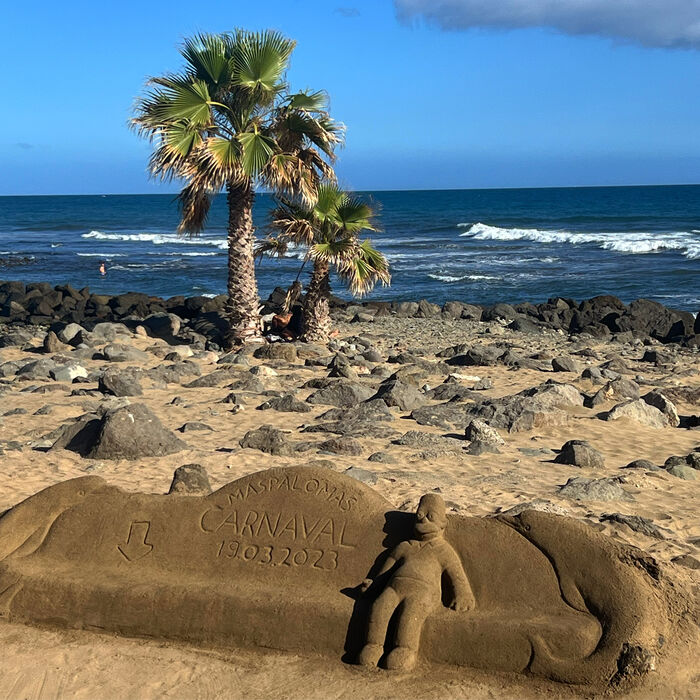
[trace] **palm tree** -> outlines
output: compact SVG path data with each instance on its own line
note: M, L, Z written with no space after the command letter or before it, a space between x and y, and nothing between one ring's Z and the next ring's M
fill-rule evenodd
M308 249L304 262L313 261L313 270L303 303L303 340L326 343L330 337L331 323L329 307L331 290L330 281L331 265L355 297L369 292L378 281L385 285L390 283L389 265L385 257L373 247L370 240L359 241L359 234L365 230L376 231L374 223L375 213L369 205L330 182L320 184L316 203L309 205L278 197L279 206L272 212L271 228L275 234L258 244L255 255L285 255L290 244L304 246Z
M289 93L285 77L295 42L273 31L254 33L238 30L218 35L200 34L185 40L180 52L186 63L181 72L149 79L145 93L137 100L132 126L155 145L148 166L152 176L168 181L174 179L185 182L178 198L182 213L178 233L195 235L204 228L213 195L223 190L227 191L228 217L228 296L229 332L226 341L229 347L259 336L259 303L253 254L254 236L252 209L257 186L294 197L310 206L316 199L320 178L333 178L333 149L342 139L343 126L329 118L326 95L321 92Z

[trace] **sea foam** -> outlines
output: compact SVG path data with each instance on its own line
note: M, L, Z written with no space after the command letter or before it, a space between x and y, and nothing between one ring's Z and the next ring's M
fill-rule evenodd
M601 249L630 254L645 254L668 250L676 250L689 259L697 259L700 255L700 246L695 235L691 232L655 233L647 232L605 232L585 233L560 230L549 230L510 228L502 228L480 223L472 224L457 224L461 228L468 228L461 236L479 240L510 241L524 240L548 244L557 243L566 243L575 245L586 244L595 244Z
M209 238L203 237L191 238L183 237L172 234L142 233L108 233L94 230L87 233L82 234L82 238L102 240L143 242L149 242L156 245L179 245L183 244L205 246L213 246L224 250L228 248L228 241L224 238Z

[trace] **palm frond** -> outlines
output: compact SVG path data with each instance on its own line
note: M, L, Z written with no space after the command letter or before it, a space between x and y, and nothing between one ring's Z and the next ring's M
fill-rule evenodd
M362 296L370 291L379 281L384 285L389 285L391 279L388 262L383 254L376 250L368 239L359 244L355 244L353 248L341 263L337 265L338 274L343 279L354 296Z
M274 93L280 89L295 42L274 31L266 31L258 33L239 32L236 50L233 57L233 63L235 67L235 79L237 84L257 92Z
M206 223L211 204L211 195L208 190L195 180L182 189L177 198L181 213L181 221L178 227L178 233L194 235L200 233L203 229Z
M254 251L254 256L256 259L261 258L266 255L272 257L284 257L288 251L288 242L282 238L276 238L268 237L255 244Z
M194 79L204 81L214 88L221 86L230 80L230 44L227 35L218 35L201 33L185 39L181 51L182 56L186 59L188 69Z
M323 91L315 92L302 92L291 95L288 99L289 108L293 110L298 110L308 112L325 112L328 107L328 95Z

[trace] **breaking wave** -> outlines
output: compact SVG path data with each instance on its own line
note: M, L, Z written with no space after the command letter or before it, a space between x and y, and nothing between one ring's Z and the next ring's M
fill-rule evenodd
M474 281L501 280L503 278L496 276L472 274L460 276L456 276L443 274L429 273L427 276L440 282L451 283L465 281L465 280Z
M228 244L226 238L208 238L204 237L190 238L180 236L173 234L141 233L107 233L94 230L87 233L82 234L82 238L102 240L142 242L149 242L156 245L161 245L165 244L170 245L188 245L211 246L224 250L228 248Z
M472 224L457 224L461 228L469 228L461 236L478 240L511 241L524 240L548 244L555 243L566 243L575 245L586 244L595 244L601 249L630 254L645 254L668 250L676 250L689 259L700 259L700 242L693 232L652 233L648 232L634 232L614 233L610 232L582 233L560 230L547 231L537 229L503 228L480 223Z

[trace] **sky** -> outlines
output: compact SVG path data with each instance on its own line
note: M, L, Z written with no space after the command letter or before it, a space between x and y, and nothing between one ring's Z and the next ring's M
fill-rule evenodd
M347 125L346 143L336 169L344 186L360 190L700 183L700 0L374 0L232 0L195 3L178 0L64 0L5 3L0 24L0 90L0 195L174 192L176 186L149 181L146 168L150 147L127 128L133 104L148 77L180 68L178 47L183 37L199 32L275 28L298 41L288 78L292 88L325 89L330 95L333 116Z

